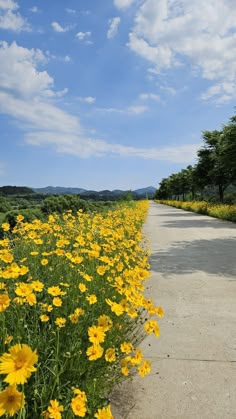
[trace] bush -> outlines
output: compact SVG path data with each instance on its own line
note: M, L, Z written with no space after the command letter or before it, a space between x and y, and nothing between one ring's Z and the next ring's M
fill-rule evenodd
M43 202L41 206L41 211L46 214L50 214L57 213L62 214L70 209L74 215L77 211L82 210L84 211L82 212L87 212L90 208L90 207L89 203L84 200L80 199L80 197L75 195L62 195L58 196L53 196L46 198Z
M27 222L31 222L36 219L43 219L43 215L40 209L35 208L37 209L25 209L13 210L6 213L4 218L3 221L5 223L9 223L10 225L10 229L12 230L15 226L17 222L16 219L18 215L22 215L24 217L24 221Z

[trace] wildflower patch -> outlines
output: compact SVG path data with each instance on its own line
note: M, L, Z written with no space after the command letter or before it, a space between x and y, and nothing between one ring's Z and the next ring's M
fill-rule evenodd
M151 369L150 361L144 359L142 351L138 346L145 333L159 335L158 317L162 317L164 311L143 295L144 284L149 275L148 254L147 249L140 245L142 237L141 228L146 216L148 202L140 202L123 205L106 213L86 214L80 211L75 216L69 211L62 216L49 216L46 223L36 219L31 223L24 222L23 217L19 215L14 229L11 233L6 223L2 226L6 235L0 242L0 325L1 329L0 348L0 416L6 415L32 419L47 418L71 418L78 417L104 419L113 419L112 412L107 398L113 387L125 378L137 373L142 377L149 373Z

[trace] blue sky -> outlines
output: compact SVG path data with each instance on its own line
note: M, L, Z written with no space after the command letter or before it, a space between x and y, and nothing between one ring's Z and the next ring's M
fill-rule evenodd
M221 128L235 112L236 84L236 0L122 0L52 0L48 1L20 0L0 0L0 185L25 185L33 187L54 186L71 186L97 190L108 189L134 189L151 185L156 186L161 179L196 161L196 151L202 145L201 131Z

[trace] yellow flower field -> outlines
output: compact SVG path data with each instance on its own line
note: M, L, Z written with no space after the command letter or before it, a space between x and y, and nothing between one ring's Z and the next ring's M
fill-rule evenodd
M18 216L16 228L10 233L7 223L1 226L5 231L5 236L0 242L0 317L1 329L0 352L0 416L36 419L42 418L67 419L78 417L104 419L113 418L108 399L109 394L113 387L127 376L131 376L137 372L142 377L149 373L151 368L149 361L144 359L142 352L138 346L145 333L159 335L157 317L163 317L163 309L155 306L152 300L145 298L143 293L145 280L149 277L148 252L142 244L141 228L146 216L148 202L144 201L121 206L104 214L98 213L90 214L79 211L75 216L69 211L61 217L49 215L47 222L35 220L31 223L25 223L22 216Z
M194 202L188 201L166 200L156 200L157 203L163 204L171 206L185 210L207 215L218 218L230 221L236 222L236 205L216 204L209 203L204 201L192 201Z

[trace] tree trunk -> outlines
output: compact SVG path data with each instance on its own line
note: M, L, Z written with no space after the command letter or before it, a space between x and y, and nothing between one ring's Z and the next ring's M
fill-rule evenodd
M218 188L219 192L219 196L220 202L223 202L224 196L224 189L221 183L220 185L219 183Z

